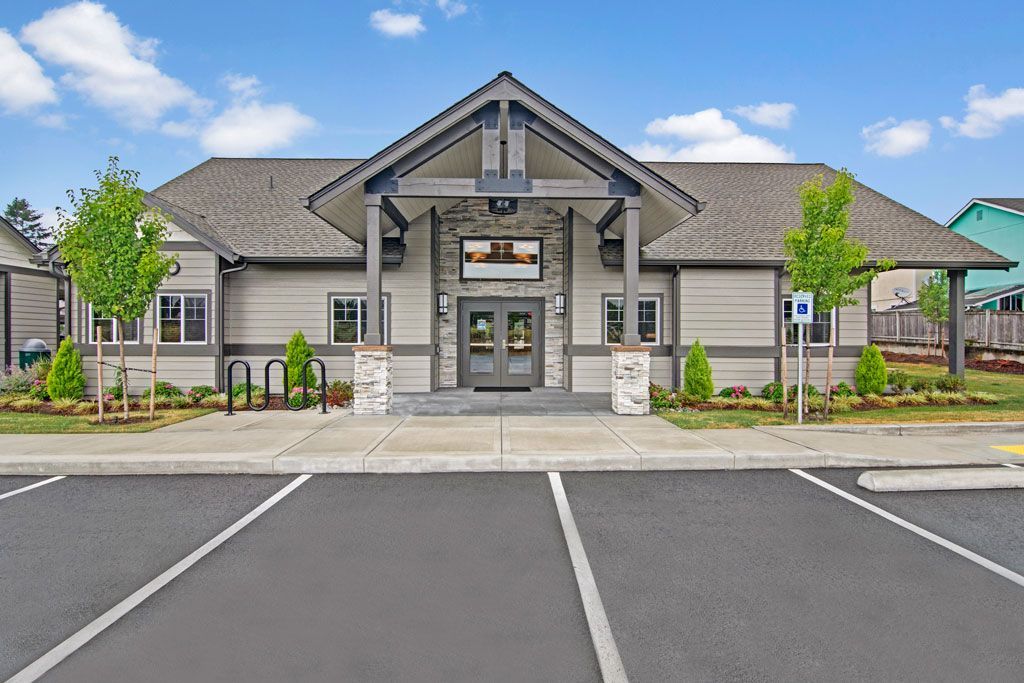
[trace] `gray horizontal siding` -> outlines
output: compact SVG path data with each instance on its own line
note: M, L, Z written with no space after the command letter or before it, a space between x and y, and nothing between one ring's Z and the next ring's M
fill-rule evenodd
M51 278L11 273L11 322L12 362L17 363L17 352L27 339L38 338L44 340L55 352L57 340L57 306L56 301L58 280Z

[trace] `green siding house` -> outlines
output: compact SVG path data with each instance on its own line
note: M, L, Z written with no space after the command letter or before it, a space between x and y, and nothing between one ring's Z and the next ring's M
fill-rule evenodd
M966 279L966 285L968 304L979 308L995 310L1021 310L1024 297L1024 222L1024 198L974 198L946 223L950 229L1018 263L1017 266L1006 271L994 270L969 270Z

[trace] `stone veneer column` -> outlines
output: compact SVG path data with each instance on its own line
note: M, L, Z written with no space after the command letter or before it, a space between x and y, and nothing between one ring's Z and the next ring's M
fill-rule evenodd
M612 370L611 395L613 413L623 415L646 415L650 413L650 348L642 346L611 346Z
M392 382L393 370L392 346L355 346L354 351L355 356L353 389L354 401L353 413L359 415L382 415L391 413L393 390Z

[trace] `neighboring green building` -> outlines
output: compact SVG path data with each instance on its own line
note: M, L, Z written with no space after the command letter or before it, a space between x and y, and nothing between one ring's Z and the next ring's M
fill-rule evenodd
M1024 310L1024 198L974 198L946 223L947 227L1011 260L1019 262L1017 266L1007 271L993 270L969 270L966 278L967 306L995 310Z

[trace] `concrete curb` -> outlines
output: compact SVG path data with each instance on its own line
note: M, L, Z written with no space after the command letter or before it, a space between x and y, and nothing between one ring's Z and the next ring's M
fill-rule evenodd
M1015 421L1011 422L966 422L944 423L916 423L848 425L790 425L769 427L773 430L814 431L899 436L922 435L950 435L970 433L995 433L1024 431L1024 422ZM761 426L752 428L761 431Z
M862 473L857 480L858 486L876 492L939 491L985 489L1003 489L1024 488L1024 469L1012 469L1001 467L986 467L982 468L969 468L869 471Z

